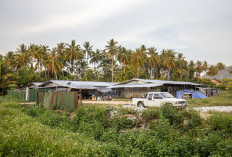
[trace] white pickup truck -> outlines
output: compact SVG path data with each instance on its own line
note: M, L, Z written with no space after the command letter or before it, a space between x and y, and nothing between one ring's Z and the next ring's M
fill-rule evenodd
M171 95L170 93L166 92L148 92L145 96L144 98L133 98L132 100L132 104L137 105L139 107L160 107L162 104L169 103L173 104L173 106L183 107L187 105L187 104L186 100L182 99L178 99Z

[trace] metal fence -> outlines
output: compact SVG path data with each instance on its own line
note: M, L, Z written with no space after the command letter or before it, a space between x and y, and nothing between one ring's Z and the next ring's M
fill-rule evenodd
M51 92L38 92L38 102L43 105L44 108L51 109L59 109L69 111L75 111L78 107L78 102L79 98L78 91L68 91L70 92L62 91L55 91Z
M27 99L31 102L37 102L37 104L42 104L43 107L47 109L59 109L69 111L75 111L78 107L78 100L80 100L80 96L78 93L78 91L54 91L54 89L30 89L29 92L29 99ZM8 95L12 95L16 96L21 99L26 100L26 90L8 90Z
M24 90L7 90L7 94L10 95L12 95L24 100L26 100L26 91Z

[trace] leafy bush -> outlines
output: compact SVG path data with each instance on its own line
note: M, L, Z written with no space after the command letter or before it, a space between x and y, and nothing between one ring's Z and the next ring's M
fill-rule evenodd
M226 84L222 84L222 83L218 85L217 88L222 89L220 90L225 90L226 88Z
M215 114L209 118L206 122L208 122L206 123L212 126L210 126L212 130L219 131L223 131L221 132L232 134L232 116L230 115L225 114L221 114L217 113L219 114Z
M202 123L203 119L201 118L200 113L194 110L189 110L185 116L187 118L188 122L186 125L186 126L188 129L192 129L201 125L202 125Z
M174 125L179 126L183 124L184 117L181 115L179 109L175 107L171 104L169 103L164 104L162 105L160 110L161 114L164 118L168 119L169 123L172 125Z
M44 109L39 106L32 106L34 107L27 108L25 111L28 115L33 117L37 117L41 115L45 112L45 109Z
M109 111L107 111L107 109L100 107L81 107L76 111L76 115L74 119L73 118L72 123L77 129L81 122L91 123L95 123L96 122L100 124L98 125L104 126L102 127L107 128L109 125L109 120L108 122L109 116Z
M158 108L150 108L150 109L143 111L141 116L145 121L149 121L154 119L159 118L160 113L160 109Z
M68 117L62 114L51 111L45 111L44 113L39 116L38 115L38 120L43 124L50 126L52 128L62 128L70 130L71 128L71 126L70 121Z
M118 131L124 129L130 129L134 127L135 126L135 122L131 120L126 117L116 117L112 122L112 127L116 128L117 130Z
M137 122L127 118L129 112L135 114L134 116L138 116L138 112L132 112L129 110L118 111L114 116L110 116L111 110L100 107L82 107L78 109L74 118L70 121L69 114L57 113L56 111L43 109L38 106L24 106L8 103L0 104L0 156L53 156L121 156L229 156L232 154L231 123L231 115L225 113L224 117L212 117L206 122L210 125L204 125L204 120L200 118L199 113L191 110L185 111L166 104L162 107L160 113L158 109L149 109L145 112L141 114L142 118L151 122L150 129L135 128ZM180 127L177 129L183 122L183 118L189 122L183 124L184 128Z

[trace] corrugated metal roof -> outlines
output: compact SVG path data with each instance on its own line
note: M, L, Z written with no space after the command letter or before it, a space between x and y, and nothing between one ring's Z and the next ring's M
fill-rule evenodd
M150 83L154 84L152 83L157 84L163 84L161 85L166 84L172 84L187 85L197 85L195 86L199 85L203 85L202 84L198 84L190 82L176 81L171 81L159 80L155 80L141 79L133 79L128 81L133 81L133 80L137 81L141 81Z
M60 86L65 87L79 89L96 89L98 87L106 87L111 86L116 84L117 83L109 82L102 82L86 81L76 81L60 80L51 80L49 81L45 82L39 86L42 87L46 86L46 84L50 83L54 83Z
M41 82L33 82L31 83L38 86L42 84Z
M155 87L162 86L162 84L158 84L151 83L147 84L126 84L116 85L108 87L109 88L146 88Z

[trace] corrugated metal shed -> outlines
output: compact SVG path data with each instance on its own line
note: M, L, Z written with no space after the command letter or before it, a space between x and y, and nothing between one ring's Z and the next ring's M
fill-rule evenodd
M173 81L157 80L140 79L131 79L131 80L124 82L116 84L112 86L107 87L110 88L132 88L136 87L141 88L145 87L143 88L156 87L161 86L166 84L179 85L189 85L196 86L200 86L203 84L198 84L190 82L177 81ZM131 83L129 82L134 82L132 81L138 81L138 83Z
M175 84L179 85L177 84L182 85L197 85L195 86L199 85L203 85L202 84L198 84L190 82L176 81L171 81L159 80L155 80L141 79L131 79L131 80L121 83L115 85L124 84L125 84L129 82L135 81L139 81L147 83L158 84L162 84L160 85L167 84Z
M102 82L86 81L75 81L59 80L52 80L45 82L38 87L44 88L51 87L64 87L76 89L96 89L100 87L106 87L111 86L116 84L117 83L107 82Z

